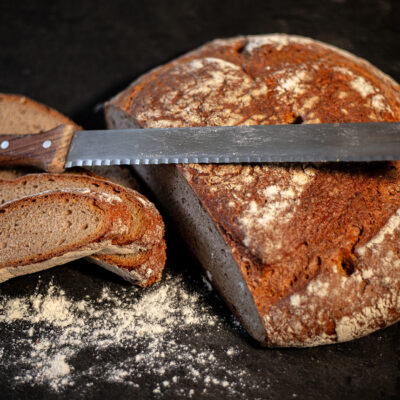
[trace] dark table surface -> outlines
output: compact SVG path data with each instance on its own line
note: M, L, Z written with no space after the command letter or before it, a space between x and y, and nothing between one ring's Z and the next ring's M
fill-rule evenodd
M0 398L194 398L307 399L358 398L400 398L400 328L398 324L353 342L308 349L262 349L246 334L215 293L208 286L197 263L181 244L171 227L167 228L168 260L164 282L146 291L133 288L117 277L85 261L76 262L28 276L17 278L0 285ZM399 0L213 1L76 1L56 2L19 0L0 2L0 92L21 93L56 108L87 128L103 128L104 124L101 104L142 73L216 37L279 32L304 35L336 45L367 59L400 82L400 4ZM58 301L63 301L58 310L72 315L51 316L44 308ZM130 321L129 311L136 315L135 328L123 326L123 319ZM99 342L99 327L104 326L106 342ZM159 312L165 312L166 318L160 319Z

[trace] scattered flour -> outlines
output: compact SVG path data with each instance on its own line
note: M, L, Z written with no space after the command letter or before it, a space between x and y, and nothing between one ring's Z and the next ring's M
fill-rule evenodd
M240 353L240 350L234 347L229 347L226 352L227 355L231 357L236 355Z
M78 387L84 396L99 382L123 384L138 390L140 379L147 376L152 385L151 392L160 396L165 394L186 398L206 395L209 390L218 388L226 394L235 398L245 398L244 393L249 386L257 387L257 382L252 382L250 373L243 367L227 367L227 360L240 355L240 350L228 345L218 353L201 340L204 332L212 329L217 333L222 323L222 317L217 316L201 301L200 294L191 292L186 289L181 277L167 277L161 286L145 291L135 288L118 288L118 293L114 293L110 288L104 287L100 296L96 299L86 297L82 300L73 300L59 287L51 283L45 292L37 288L30 297L4 297L0 299L0 329L10 329L18 334L12 335L11 342L0 344L0 361L5 368L14 368L19 372L14 378L13 387L23 384L48 386L50 390L61 393ZM90 355L86 369L79 366L76 360L86 353ZM118 354L117 358L109 356Z

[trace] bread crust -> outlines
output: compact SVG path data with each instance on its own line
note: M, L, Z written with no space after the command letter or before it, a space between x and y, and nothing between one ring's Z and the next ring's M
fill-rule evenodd
M351 340L400 320L400 284L399 267L400 219L396 216L400 207L400 180L399 163L320 165L304 164L272 165L183 165L176 167L176 174L182 175L216 224L246 282L264 326L264 339L258 335L256 339L272 346L312 346ZM142 76L105 106L109 127L141 126L146 128L175 126L347 122L400 121L400 87L396 82L367 62L335 47L305 38L285 35L265 35L216 40ZM245 326L251 333L255 331L251 326ZM190 206L182 206L190 214Z
M166 245L164 240L161 240L150 249L141 251L134 255L119 255L95 254L87 260L102 266L106 269L119 275L128 281L142 287L146 287L161 280L163 268L166 261Z

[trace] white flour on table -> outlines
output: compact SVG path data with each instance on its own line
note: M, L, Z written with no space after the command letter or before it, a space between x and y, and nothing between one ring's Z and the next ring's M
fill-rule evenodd
M228 394L236 396L243 394L246 386L251 384L250 374L242 367L227 367L227 360L221 358L221 354L228 358L240 357L240 351L227 343L222 351L214 352L201 337L205 331L211 330L217 334L223 318L214 313L210 307L202 302L199 294L190 292L185 288L181 277L167 277L160 287L143 292L139 300L133 296L140 288L119 288L118 294L105 287L97 301L87 297L79 301L68 297L61 288L51 283L44 295L37 290L29 297L13 298L4 296L0 301L0 326L20 323L21 329L12 341L12 346L18 349L18 357L0 343L0 362L7 368L18 368L18 375L14 377L14 384L47 385L54 391L60 393L68 388L72 388L84 378L87 389L79 387L83 394L89 390L96 378L106 382L123 384L139 388L138 379L146 375L151 376L154 395L175 394L186 397L194 397L205 394L213 387L218 387ZM85 371L74 367L74 359L85 349L99 354L99 361L93 362ZM116 361L110 361L106 354L120 351ZM189 335L189 340L180 340L182 336ZM193 385L193 389L181 389Z

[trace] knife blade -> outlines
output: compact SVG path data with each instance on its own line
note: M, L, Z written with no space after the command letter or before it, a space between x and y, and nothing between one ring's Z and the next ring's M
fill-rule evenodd
M212 163L305 162L372 161L400 160L400 122L377 122L375 123L351 123L284 125L270 125L218 127L167 128L75 131L67 124L43 133L27 135L0 135L0 164L15 164L32 165L53 172L59 172L66 168L77 166L90 166L132 164Z

